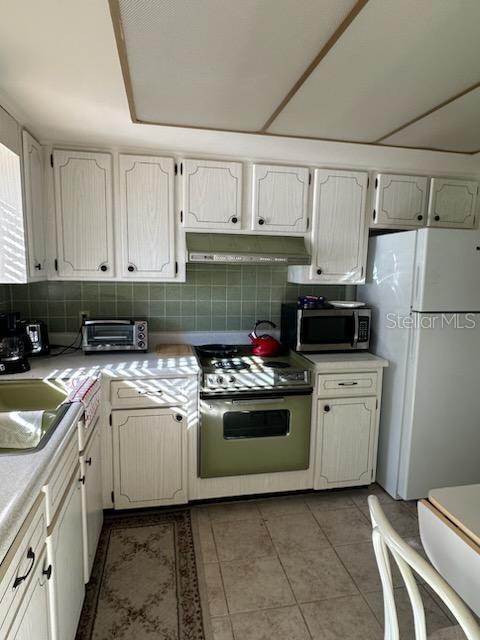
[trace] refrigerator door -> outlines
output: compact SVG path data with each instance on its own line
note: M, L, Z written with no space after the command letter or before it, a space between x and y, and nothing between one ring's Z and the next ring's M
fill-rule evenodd
M412 303L412 310L420 312L429 312L450 311L454 312L469 311L480 311L480 230L428 229L422 229L417 232L417 247L415 263L415 280Z
M376 479L393 497L397 495L398 472L404 403L404 397L408 350L410 331L402 327L403 320L410 318L410 313L416 240L416 231L384 235L371 238L369 244L366 284L357 288L357 298L367 302L372 309L372 330L370 346L372 352L383 357L391 364L384 370L378 450L378 457Z
M404 403L405 409L403 421L398 483L398 495L405 499L425 498L431 489L442 487L476 483L480 483L480 314L422 314L412 313L412 318L417 328L410 330L410 343Z

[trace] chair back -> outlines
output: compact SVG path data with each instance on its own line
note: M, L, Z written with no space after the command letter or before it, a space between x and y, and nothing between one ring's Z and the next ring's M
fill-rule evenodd
M404 541L393 528L384 513L376 496L372 495L367 499L373 528L372 535L373 546L383 588L384 609L385 615L385 640L400 640L397 613L395 603L389 552L395 560L404 581L411 603L414 621L415 635L415 640L427 640L425 613L422 599L412 569L425 581L442 600L454 616L468 640L480 640L480 629L472 613L461 599L430 563Z

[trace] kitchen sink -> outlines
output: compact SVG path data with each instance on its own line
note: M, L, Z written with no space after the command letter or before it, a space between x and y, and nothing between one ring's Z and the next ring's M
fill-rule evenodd
M65 415L70 405L66 400L68 394L67 390L55 383L39 379L24 380L0 382L0 455L25 453L29 453L42 449L46 444Z

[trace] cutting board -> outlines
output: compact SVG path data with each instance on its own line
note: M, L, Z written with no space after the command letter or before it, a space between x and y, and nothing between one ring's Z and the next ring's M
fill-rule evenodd
M157 344L155 348L155 354L158 356L163 358L166 357L189 356L193 355L193 350L191 345L185 344Z

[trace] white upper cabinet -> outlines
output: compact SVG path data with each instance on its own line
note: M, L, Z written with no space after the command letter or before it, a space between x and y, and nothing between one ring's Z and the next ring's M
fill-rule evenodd
M174 160L169 158L129 155L120 155L119 163L120 171L119 181L120 185L120 252L118 268L118 276L142 280L161 280L174 278L176 268L174 204Z
M383 228L399 228L403 229L423 227L427 220L426 212L428 181L426 177L384 174L380 173L375 176L373 209L371 221L371 225Z
M428 211L428 226L441 227L463 228L468 229L476 226L476 201L478 190L478 183L473 181L468 181L452 179L431 178L430 193Z
M43 151L41 145L24 129L23 134L23 151L25 186L26 220L27 224L28 254L29 273L30 279L46 279L46 240L45 235L47 220L45 203Z
M356 284L364 282L368 232L366 221L366 194L369 174L326 169L316 169L314 179L313 212L313 226L311 242L312 264L309 270L310 279L317 282L341 284Z
M0 143L0 283L23 283L27 281L27 260L26 253L21 174L21 164L19 155Z
M303 234L307 231L308 217L308 204L309 172L307 168L300 167L254 164L252 171L252 229L270 232L280 232L288 235Z
M182 212L183 224L186 229L218 229L235 231L241 229L242 195L242 164L237 162L227 162L188 159L183 161L183 208Z
M114 275L112 209L112 164L110 154L64 150L55 150L53 155L58 254L58 276L63 278L94 279L111 279Z

